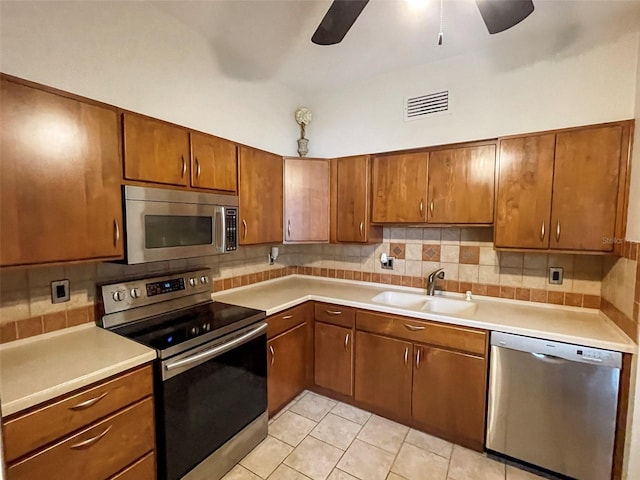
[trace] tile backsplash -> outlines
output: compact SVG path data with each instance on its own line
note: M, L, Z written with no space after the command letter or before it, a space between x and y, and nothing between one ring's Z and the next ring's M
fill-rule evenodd
M106 263L71 264L60 266L0 269L0 342L5 342L95 320L96 283L204 267L212 268L212 288L216 291L253 283L293 273L360 280L425 288L425 276L436 268L444 268L445 280L438 283L438 288L459 292L470 290L477 294L541 302L600 308L602 291L621 310L633 317L634 303L611 287L609 279L618 278L621 273L633 268L615 257L529 253L496 252L493 248L491 228L385 228L382 243L378 245L280 245L280 254L275 265L268 265L267 257L270 246L240 247L238 251L231 254L137 265ZM64 279L70 279L71 301L59 304L51 304L50 281ZM564 279L562 286L548 284L548 267L563 267ZM383 270L379 260L382 253L395 257L394 270ZM603 288L603 278L608 279Z

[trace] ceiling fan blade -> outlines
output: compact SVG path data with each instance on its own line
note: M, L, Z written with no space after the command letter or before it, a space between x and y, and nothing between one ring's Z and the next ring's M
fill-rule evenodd
M475 0L478 8L490 34L498 33L507 30L522 21L534 11L534 5L532 0Z
M341 42L364 8L367 4L369 0L334 0L311 39L313 43L320 45L332 45Z

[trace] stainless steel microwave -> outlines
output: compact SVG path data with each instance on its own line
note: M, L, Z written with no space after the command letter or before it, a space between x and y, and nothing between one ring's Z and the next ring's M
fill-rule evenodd
M234 196L133 186L126 185L123 190L126 231L126 263L131 264L204 256L226 253L237 250L237 231L238 197Z

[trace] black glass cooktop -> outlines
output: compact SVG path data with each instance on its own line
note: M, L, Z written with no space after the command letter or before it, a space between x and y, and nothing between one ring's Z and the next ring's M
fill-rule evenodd
M209 302L202 304L149 318L138 322L114 329L114 332L160 351L166 351L170 350L172 354L206 341L214 339L265 318L265 311L218 302ZM184 346L184 349L177 346ZM202 342L197 341L202 338Z

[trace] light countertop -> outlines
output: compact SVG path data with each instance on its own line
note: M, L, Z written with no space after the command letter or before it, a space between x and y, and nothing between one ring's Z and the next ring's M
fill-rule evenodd
M371 298L384 291L392 291L425 294L423 289L369 283L349 280L327 279L301 275L288 276L212 294L213 300L264 310L271 315L309 300L331 303L382 312L438 321L446 323L529 336L629 353L637 353L637 345L603 314L597 310L477 296L472 299L478 305L475 312L464 316L435 314L434 313L389 306L373 302ZM447 298L465 298L460 294L447 294Z
M154 350L91 324L71 328L23 340L8 343L0 346L0 392L2 416L7 416L117 374L154 360L157 354Z

